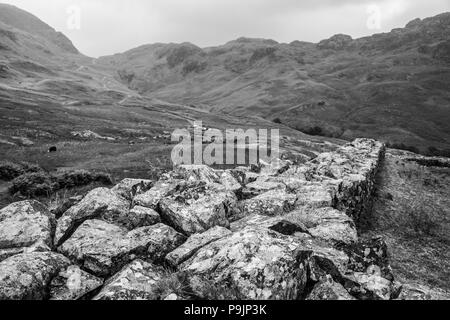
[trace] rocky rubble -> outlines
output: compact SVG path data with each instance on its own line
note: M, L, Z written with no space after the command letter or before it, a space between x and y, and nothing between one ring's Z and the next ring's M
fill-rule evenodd
M93 190L80 201L76 202L59 217L55 217L38 202L15 203L0 212L0 299L179 299L396 299L401 291L401 286L395 282L389 264L386 246L382 240L359 241L356 226L358 219L369 208L376 174L385 149L383 144L369 139L359 139L340 148L334 152L323 154L303 165L295 165L287 161L276 160L267 164L221 171L204 166L180 166L157 181L127 179L112 189L101 188Z

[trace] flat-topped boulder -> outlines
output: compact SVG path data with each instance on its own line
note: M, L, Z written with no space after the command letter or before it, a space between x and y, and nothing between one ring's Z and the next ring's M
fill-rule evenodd
M188 235L203 232L216 226L229 227L229 218L237 209L237 198L235 194L229 191L217 190L214 186L201 182L188 183L179 186L174 192L160 201L159 207L162 218L175 228L180 231Z
M200 284L212 282L214 286L230 293L236 298L247 299L296 299L303 291L307 278L306 270L302 265L296 254L296 250L299 245L294 239L267 229L248 227L211 243L200 249L188 260L181 265L180 269L188 273L193 278L194 290L199 297L208 299L208 290Z
M99 220L88 220L81 225L76 231L58 250L60 252L82 267L95 275L103 277L107 276L119 270L125 265L136 258L141 257L149 261L162 261L165 256L179 246L185 241L185 237L170 227L163 224L158 224L148 227L144 227L129 231L127 229Z

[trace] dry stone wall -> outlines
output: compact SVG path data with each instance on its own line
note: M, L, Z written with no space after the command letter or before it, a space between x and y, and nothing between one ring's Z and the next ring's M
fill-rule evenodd
M19 202L0 210L0 299L78 299L82 298L105 299L364 299L395 299L400 293L401 286L395 282L389 264L386 246L382 240L359 241L355 221L369 208L376 175L385 151L383 143L367 139L359 139L331 153L325 153L301 166L279 160L269 164L222 171L203 166L181 166L157 181L127 179L112 189L99 188L92 191L56 218L43 205L32 201ZM168 277L180 286L166 286ZM28 278L41 280L28 284L23 282ZM184 288L177 293L176 287Z

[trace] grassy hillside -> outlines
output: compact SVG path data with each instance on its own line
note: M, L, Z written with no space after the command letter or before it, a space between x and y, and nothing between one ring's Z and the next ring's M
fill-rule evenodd
M423 20L414 20L402 29L396 29L389 33L354 40L344 35L336 35L317 44L296 41L287 45L271 40L241 38L218 47L202 49L190 43L145 45L121 54L101 58L98 62L106 68L111 68L115 78L130 88L151 97L177 103L192 104L205 109L240 115L259 115L267 119L276 119L290 127L309 132L316 127L321 127L321 134L349 139L357 137L375 137L391 143L402 143L415 146L424 150L431 146L443 149L450 148L450 92L447 87L450 82L450 12Z

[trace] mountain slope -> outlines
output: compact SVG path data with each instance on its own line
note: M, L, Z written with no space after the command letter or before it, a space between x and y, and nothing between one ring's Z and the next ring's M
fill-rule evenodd
M0 5L0 160L25 161L36 163L49 170L64 170L69 168L103 170L108 169L115 177L146 176L149 171L149 162L158 167L171 166L170 156L173 147L170 143L170 133L177 128L191 128L194 120L202 120L204 126L221 129L232 128L279 128L286 137L280 144L288 151L294 151L303 159L309 159L324 151L334 150L342 141L334 139L308 136L292 129L255 116L242 117L189 107L183 104L175 104L141 95L114 77L115 70L79 53L65 38L37 18L13 6ZM170 61L175 65L180 58L175 54ZM57 147L58 153L48 153L49 147ZM187 51L197 49L193 47Z
M148 96L173 102L198 105L206 109L241 115L259 115L271 120L278 118L286 125L306 131L317 126L321 128L323 134L350 139L359 136L374 137L390 142L400 142L424 148L433 145L440 148L450 148L450 93L448 86L450 79L450 13L445 13L432 18L412 21L403 29L354 40L350 36L338 35L317 44L296 41L289 44L281 44L271 40L241 38L218 47L201 49L190 43L176 44L158 44L142 46L124 53L98 59L101 64L115 70L115 77L130 88Z
M64 51L76 54L78 51L69 39L65 35L60 32L56 32L53 28L43 22L31 14L11 5L4 4L0 4L0 20L4 24L19 30L24 31L30 34L41 37L50 41Z

